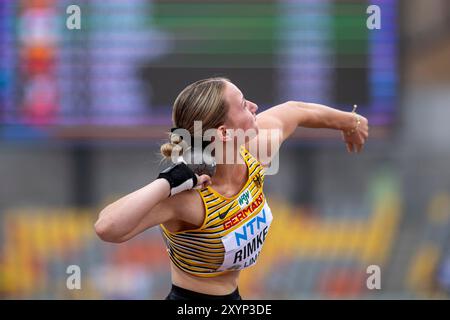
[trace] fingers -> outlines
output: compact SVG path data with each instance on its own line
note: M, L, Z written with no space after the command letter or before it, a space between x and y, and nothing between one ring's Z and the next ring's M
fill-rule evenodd
M343 133L343 140L344 140L346 144L347 150L349 153L354 153L352 152L360 153L363 149L364 144L366 139L362 136L358 134L356 134L351 137L346 137Z
M354 152L359 153L363 150L364 144L359 144L347 142L346 144L347 148L347 150L349 153L353 153Z
M364 139L368 139L369 133L369 129L368 120L364 117L362 117L362 121L361 132Z
M204 174L200 176L196 175L197 177L197 185L193 188L196 189L200 189L205 188L210 185L211 185L211 177L205 174Z
M368 139L369 135L369 131L368 120L364 117L360 116L361 121L361 125L359 126L358 130L351 135L346 135L344 131L342 133L342 137L345 143L346 143L347 151L350 153L357 152L355 153L360 153L363 149L366 140Z
M355 153L360 153L363 149L364 144L355 144L347 142L346 144L347 146L347 151L350 153L357 152Z
M351 153L353 152L354 148L353 143L347 142L346 144L348 152Z

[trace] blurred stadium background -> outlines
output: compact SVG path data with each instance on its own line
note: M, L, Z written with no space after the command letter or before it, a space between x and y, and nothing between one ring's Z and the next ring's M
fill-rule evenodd
M355 103L371 123L371 136L362 155L348 154L338 131L298 129L293 138L281 148L279 173L266 179L266 191L275 219L258 264L242 273L240 289L246 299L346 299L449 298L450 286L450 2L446 0L319 0L171 1L156 0L100 1L2 0L0 4L0 295L3 299L163 299L170 288L169 263L158 228L148 230L128 243L108 244L97 239L92 226L100 210L110 202L152 181L164 166L159 163L158 150L170 125L171 106L178 92L192 81L219 74L231 78L261 109L290 99L323 103L349 112ZM73 3L81 7L81 30L66 29L66 8ZM367 6L374 4L381 7L382 29L367 30ZM78 265L81 269L81 290L67 290L67 266ZM369 290L366 286L368 265L381 267L381 290Z

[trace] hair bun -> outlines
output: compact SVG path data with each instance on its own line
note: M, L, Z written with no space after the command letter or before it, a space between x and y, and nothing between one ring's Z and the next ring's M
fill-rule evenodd
M170 136L170 142L173 144L177 144L181 143L182 139L183 140L181 136L177 134L173 133L171 133Z

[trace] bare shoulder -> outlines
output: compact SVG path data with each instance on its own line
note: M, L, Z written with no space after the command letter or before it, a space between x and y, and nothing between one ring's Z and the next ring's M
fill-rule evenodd
M166 210L170 210L173 214L174 218L163 224L169 231L176 232L199 227L203 224L205 213L205 211L202 199L198 191L193 189L191 190L187 190L168 198L165 202Z
M291 102L287 102L274 106L256 115L256 120L259 129L281 129L283 125L282 120L287 117L289 117L289 113L286 112L291 105Z
M243 144L251 155L255 157L264 167L268 167L274 158L277 154L280 148L282 141L282 135L281 131L276 126L271 128L270 125L271 125L269 120L270 116L266 116L265 118L260 121L257 121L258 127L258 134L253 138Z

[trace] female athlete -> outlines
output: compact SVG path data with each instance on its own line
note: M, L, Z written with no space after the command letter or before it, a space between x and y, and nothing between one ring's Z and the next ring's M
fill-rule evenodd
M187 130L191 135L200 135L211 129L216 133L208 146L228 151L214 154L217 163L214 176L196 175L184 161L179 161L160 173L154 181L108 205L100 213L95 226L96 233L104 241L119 243L130 239L149 228L159 226L171 261L172 288L166 299L241 299L238 289L238 280L241 270L254 264L269 233L269 228L273 217L263 192L265 170L278 152L278 148L299 126L311 128L327 128L340 130L348 152L360 152L368 136L368 120L354 112L345 112L318 104L290 101L270 108L257 114L258 106L245 98L243 94L230 80L223 78L211 78L198 81L186 87L175 100L172 117L174 128ZM170 136L170 142L161 146L161 154L169 159L175 151L183 153L180 136L172 132ZM255 131L241 145L230 132ZM261 134L264 130L277 130L278 135L267 135L262 143ZM194 121L201 121L202 132L194 132ZM263 157L259 154L263 143L269 147ZM234 161L220 161L231 151Z

